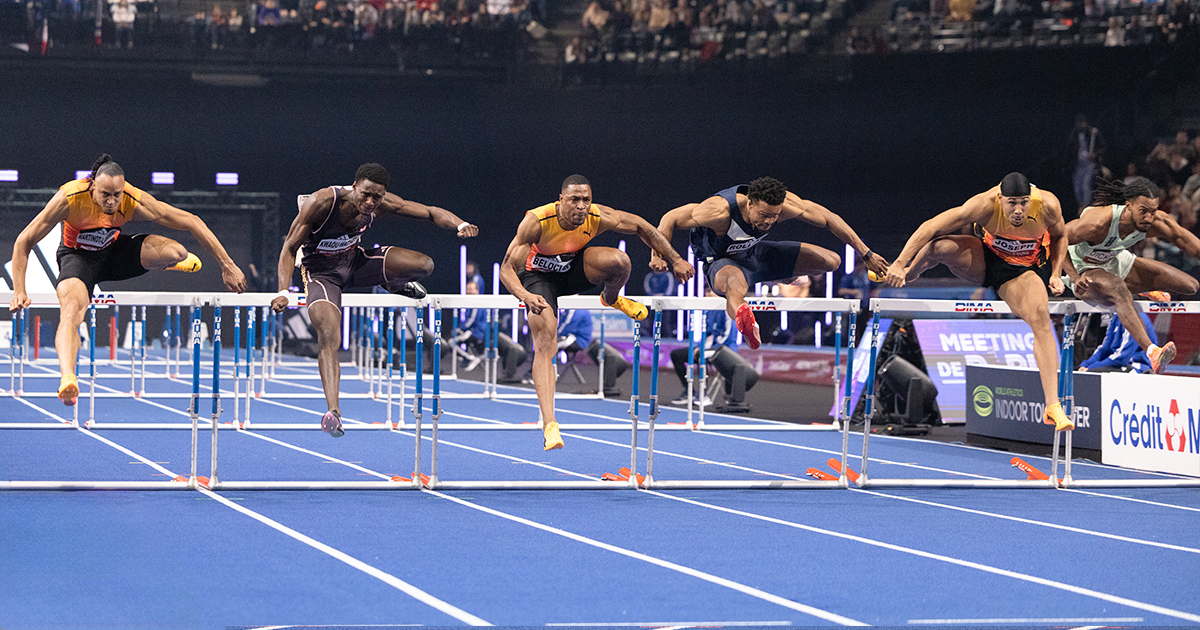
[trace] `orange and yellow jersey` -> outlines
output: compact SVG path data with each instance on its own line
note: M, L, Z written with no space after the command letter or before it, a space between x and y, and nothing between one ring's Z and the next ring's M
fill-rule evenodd
M93 251L102 250L114 242L120 233L120 227L133 218L134 212L142 197L143 191L127 183L124 188L124 193L115 213L108 214L93 200L89 190L90 179L78 179L65 184L59 189L65 194L69 209L67 218L63 221L62 228L63 245L67 247Z
M525 270L562 273L568 271L575 256L600 230L600 213L594 204L590 206L586 220L581 226L573 230L563 230L558 221L557 203L555 202L527 211L539 220L541 228L541 239L532 246L525 265Z
M1013 226L1004 215L998 192L993 202L993 212L987 223L979 226L982 231L980 237L985 245L1004 261L1017 266L1032 267L1044 262L1050 239L1044 220L1044 206L1042 192L1036 187L1031 185L1031 200L1028 214L1021 226Z

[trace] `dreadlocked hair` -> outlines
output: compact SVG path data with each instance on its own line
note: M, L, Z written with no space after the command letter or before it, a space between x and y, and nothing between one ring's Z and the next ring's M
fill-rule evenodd
M1140 176L1132 178L1127 184L1119 180L1108 181L1101 178L1096 178L1091 205L1095 206L1116 205L1122 205L1139 197L1146 197L1152 199L1158 198L1161 194L1161 189L1149 179Z
M99 175L107 175L115 177L124 176L123 170L114 160L109 154L102 154L93 164L91 173L88 178L89 182L94 182Z

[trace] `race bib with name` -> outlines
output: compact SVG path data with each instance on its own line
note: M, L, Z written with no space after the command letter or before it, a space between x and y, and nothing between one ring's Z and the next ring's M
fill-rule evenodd
M530 266L532 270L545 272L562 273L570 269L575 253L566 253L553 256L548 256L541 254L535 254L530 261Z
M320 240L317 245L316 252L323 255L331 255L341 253L351 249L358 245L361 234L355 234L353 235L347 235L336 238Z
M116 228L106 228L103 227L85 230L80 230L75 239L77 248L86 250L95 251L101 250L112 244L120 234L120 229Z

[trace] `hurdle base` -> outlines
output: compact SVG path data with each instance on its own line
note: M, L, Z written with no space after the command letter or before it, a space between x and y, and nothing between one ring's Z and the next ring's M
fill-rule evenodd
M828 489L842 489L846 487L841 481L802 480L665 480L649 479L641 486L645 489L665 490L680 489Z
M409 482L390 481L308 481L222 481L209 484L208 489L216 491L221 490L413 490L420 489Z
M597 480L559 481L447 481L439 480L428 484L427 488L433 490L616 490L629 489L629 485L621 483Z
M1099 479L1093 480L1086 480L1064 479L1060 486L1064 488L1151 488L1200 487L1200 478L1193 478L1189 479L1161 479L1157 480L1143 479L1108 480Z
M1015 480L993 479L979 480L957 479L915 479L887 478L879 479L875 478L867 479L860 477L857 486L864 489L873 488L935 487L997 488L1054 489L1058 485L1049 479L1041 480Z
M157 481L53 481L0 481L0 490L190 490L194 489L189 483L183 482L167 481L163 482Z

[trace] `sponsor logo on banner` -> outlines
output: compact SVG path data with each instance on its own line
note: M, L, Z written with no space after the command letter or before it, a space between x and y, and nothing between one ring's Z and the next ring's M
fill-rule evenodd
M987 417L992 414L994 407L994 399L991 389L983 385L981 385L975 388L972 399L975 411L980 417Z
M1200 476L1200 391L1191 378L1121 374L1106 376L1104 392L1103 463L1163 472ZM1135 380L1128 376L1142 376Z
M955 312L967 312L972 313L995 312L992 302L955 302Z
M115 305L117 302L113 294L97 294L91 299L91 304L99 306L104 305Z
M752 311L777 311L778 309L775 300L753 299L747 299L745 301Z
M1182 302L1151 302L1149 306L1149 313L1162 313L1183 312L1187 311L1186 303Z

